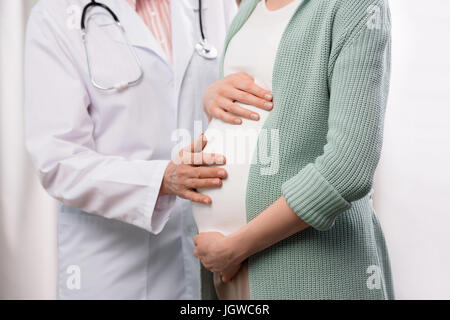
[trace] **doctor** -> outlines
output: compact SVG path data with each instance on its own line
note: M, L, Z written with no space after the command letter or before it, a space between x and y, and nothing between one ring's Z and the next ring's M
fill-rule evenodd
M218 187L226 174L218 168L173 163L172 159L180 132L193 134L196 121L206 126L207 120L201 105L210 115L236 122L236 115L250 117L246 110L235 110L232 102L237 100L262 106L267 93L252 85L250 79L242 74L221 80L220 85L213 85L218 79L219 57L215 57L214 49L221 53L226 31L236 11L236 2L228 0L203 0L201 10L199 0L101 0L107 8L92 4L82 18L83 10L90 0L41 0L31 14L27 36L26 69L26 128L27 146L43 187L61 203L58 216L58 295L60 299L195 299L199 297L199 268L192 254L195 231L189 200L207 203L211 200L195 192L197 186ZM198 47L199 40L208 40L207 55L201 54L205 47ZM209 85L210 89L202 102L203 93Z

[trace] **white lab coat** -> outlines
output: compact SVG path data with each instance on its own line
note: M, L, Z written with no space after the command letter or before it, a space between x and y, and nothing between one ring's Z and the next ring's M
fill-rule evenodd
M142 65L144 77L140 84L120 92L103 92L93 87L90 81L79 25L81 9L89 0L41 0L32 12L28 26L26 58L26 128L27 146L43 186L50 194L61 202L58 218L58 289L60 299L195 299L199 297L199 276L198 263L192 254L195 230L189 202L170 196L158 196L164 172L171 157L172 148L179 143L172 136L175 130L184 129L191 133L194 140L194 121L202 121L204 129L207 121L202 111L202 95L207 86L218 78L219 60L205 60L196 53L194 47L201 37L198 20L198 0L171 0L174 60L173 67L149 28L124 0L103 0L118 16ZM89 24L88 48L94 76L98 82L107 85L136 78L138 69L123 39L104 11L95 9ZM205 33L209 41L222 51L226 30L236 11L235 2L230 0L204 0L203 11Z

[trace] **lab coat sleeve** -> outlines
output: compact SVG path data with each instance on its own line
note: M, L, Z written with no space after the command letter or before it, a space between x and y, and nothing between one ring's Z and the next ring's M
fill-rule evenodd
M43 12L34 11L31 15L27 31L25 65L26 75L25 117L27 146L42 185L50 195L67 205L75 207L87 212L134 225L155 234L161 232L168 220L175 201L175 196L159 195L162 179L169 161L161 160L150 161L138 160L129 160L122 157L102 155L95 151L95 142L93 138L94 125L89 113L90 99L71 53L51 19Z

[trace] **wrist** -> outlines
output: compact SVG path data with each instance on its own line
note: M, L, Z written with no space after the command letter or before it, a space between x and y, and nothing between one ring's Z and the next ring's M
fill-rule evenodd
M225 242L226 240L226 247L230 249L230 259L234 264L240 263L247 259L250 256L249 251L248 243L246 241L244 234L236 232L226 237Z
M163 175L160 188L159 195L168 195L173 194L168 186L167 180L173 165L172 161L168 163L168 164Z

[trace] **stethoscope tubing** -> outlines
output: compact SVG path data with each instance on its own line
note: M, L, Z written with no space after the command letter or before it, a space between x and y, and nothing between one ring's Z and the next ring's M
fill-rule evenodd
M205 42L206 38L204 32L203 24L202 9L202 0L198 0L199 14L199 24L202 40L204 40Z
M88 11L91 7L98 6L109 12L110 14L117 23L121 23L117 15L106 5L102 3L98 2L94 0L91 0L83 9L82 13L81 22L81 30L85 30L86 28L85 24L86 16ZM199 24L201 36L203 40L206 40L203 24L202 9L202 0L198 0L199 12Z
M81 30L85 31L85 24L86 16L88 11L91 7L98 6L109 12L110 14L117 23L120 23L120 21L115 13L106 5L102 3L98 2L94 1L96 0L91 0L91 2L86 5L83 9L81 20Z

